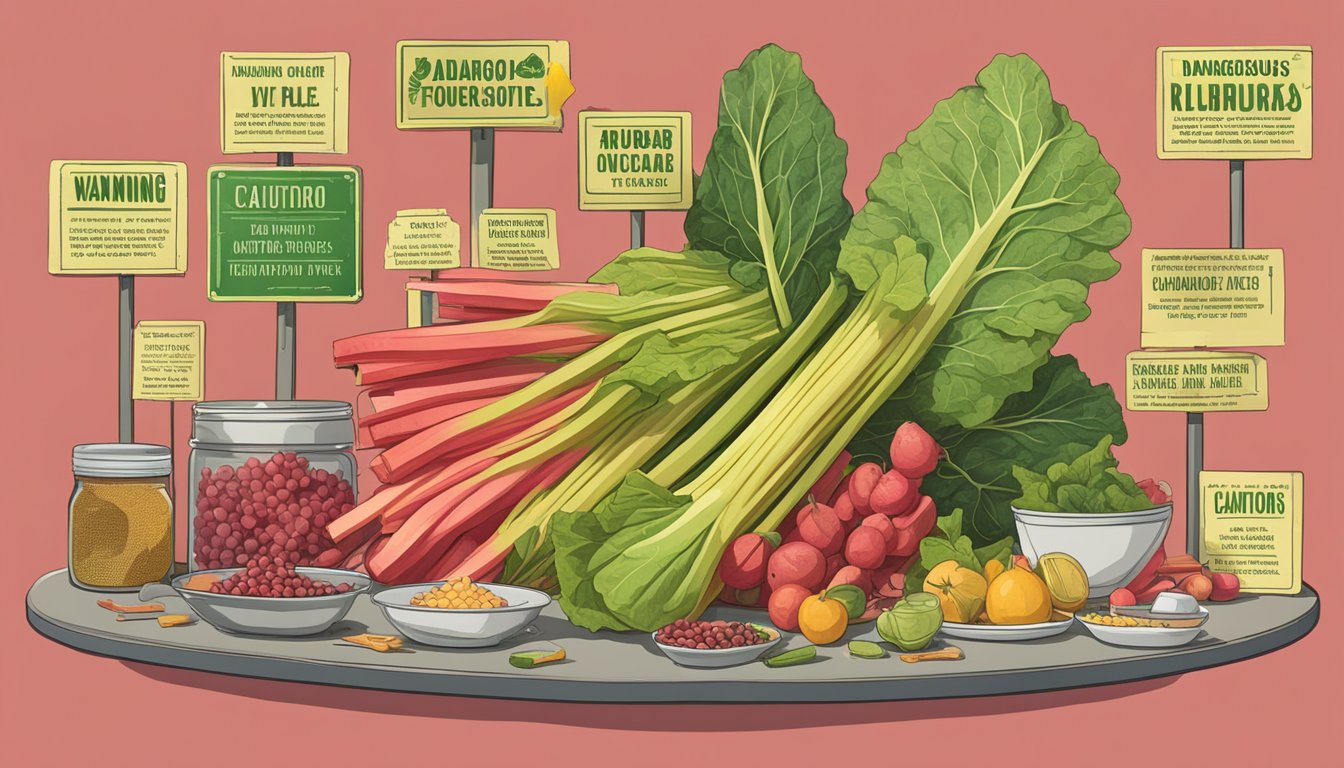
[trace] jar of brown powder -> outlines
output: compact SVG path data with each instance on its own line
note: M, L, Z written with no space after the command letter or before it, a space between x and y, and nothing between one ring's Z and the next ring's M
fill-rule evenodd
M73 449L74 488L69 505L69 539L68 560L70 580L78 587L101 591L130 590L163 579L172 568L174 551L172 506L167 488L172 464L170 449L159 445L130 443L82 444Z

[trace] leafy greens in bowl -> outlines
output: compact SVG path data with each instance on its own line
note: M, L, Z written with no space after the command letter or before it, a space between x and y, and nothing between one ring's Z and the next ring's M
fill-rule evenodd
M1095 446L1070 461L1052 464L1043 475L1016 465L1012 471L1021 486L1022 493L1013 504L1014 508L1039 512L1105 514L1137 512L1153 508L1153 501L1131 476L1118 470L1118 462L1111 452L1112 438L1107 434Z

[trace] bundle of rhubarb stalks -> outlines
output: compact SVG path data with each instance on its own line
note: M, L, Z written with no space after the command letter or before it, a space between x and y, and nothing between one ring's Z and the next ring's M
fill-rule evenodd
M915 421L946 451L921 488L945 512L964 507L972 546L1010 547L1014 466L1042 473L1063 454L1126 436L1110 387L1093 387L1072 358L1050 354L1063 330L1088 316L1087 289L1119 268L1108 252L1126 238L1130 223L1115 192L1119 180L1091 137L1052 96L1044 72L1026 56L997 56L970 85L943 102L885 159L857 213L844 196L847 147L797 55L768 44L724 76L717 125L685 222L686 246L678 252L643 247L622 253L583 283L535 283L464 268L413 288L437 293L442 324L361 335L335 342L334 361L359 377L359 446L380 451L369 465L382 486L327 528L336 545L328 560L363 569L383 583L429 582L464 576L551 589L572 623L589 629L654 630L680 618L695 619L724 589L716 569L729 545L744 534L779 530L825 475L843 476L848 459L885 454L899 425ZM868 551L855 556L879 573L890 553L867 531ZM899 547L906 557L918 545L913 536Z

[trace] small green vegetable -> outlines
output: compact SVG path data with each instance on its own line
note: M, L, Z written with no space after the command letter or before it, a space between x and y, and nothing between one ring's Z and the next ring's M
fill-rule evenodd
M554 650L548 651L532 651L515 653L510 655L509 662L513 667L527 669L546 664L564 660L566 656L564 649L558 647Z
M844 584L829 588L825 592L825 598L838 600L846 607L848 619L852 621L860 617L867 608L867 598L862 589L852 584Z
M867 659L877 659L887 657L887 652L879 644L868 641L858 640L853 640L848 643L848 650L851 656Z
M792 650L764 659L764 664L768 667L775 668L792 666L806 663L816 658L817 654L816 646L810 645Z
M939 601L935 596L924 592L914 592L905 597L889 610L882 613L877 619L877 630L882 639L895 645L903 651L917 651L926 648L942 625L943 616Z
M1118 462L1111 452L1112 436L1106 435L1095 446L1070 460L1053 464L1042 474L1015 465L1013 472L1022 488L1022 493L1013 504L1022 509L1043 512L1093 513L1099 514L1133 512L1148 509L1155 506L1130 475L1117 471Z
M516 68L516 72L520 78L533 79L544 77L546 70L546 64L536 53L532 53L517 63Z

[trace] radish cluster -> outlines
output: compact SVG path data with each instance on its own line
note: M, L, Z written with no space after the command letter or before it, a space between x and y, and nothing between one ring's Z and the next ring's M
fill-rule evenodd
M198 569L226 568L244 563L261 554L293 565L309 563L334 544L325 531L327 524L355 506L354 491L340 473L310 467L307 459L292 452L278 452L264 460L253 456L236 468L229 465L203 469L198 484L193 525L193 553Z
M850 457L845 453L811 490L810 496L780 525L780 533L749 533L735 539L724 553L717 571L726 588L725 601L768 608L773 622L783 630L797 628L797 613L803 599L826 588L848 583L860 587L869 599L901 597L905 570L915 561L921 540L933 529L937 512L933 500L919 492L923 478L935 469L943 451L926 431L911 421L896 430L891 447L891 468L887 470L872 462L859 465L846 478L843 473Z

